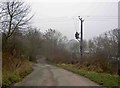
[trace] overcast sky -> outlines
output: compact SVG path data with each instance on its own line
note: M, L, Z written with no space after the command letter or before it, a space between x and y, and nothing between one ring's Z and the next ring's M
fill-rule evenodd
M95 1L89 2L87 1L83 2L75 1L75 0L71 2L72 1L68 1L66 2L62 0L62 1L57 2L53 0L51 2L49 1L33 0L28 0L30 1L26 1L31 5L32 12L30 13L34 14L34 17L32 21L32 25L33 25L41 29L43 32L49 28L51 28L55 29L59 31L64 35L68 37L68 39L75 39L74 36L74 35L76 31L80 32L79 29L79 23L78 16L81 16L84 20L84 29L83 27L84 33L84 39L88 39L86 40L93 38L93 37L105 32L106 31L113 29L118 27L118 4L117 0L115 1L117 2L111 2L111 0L108 1L110 2L105 2L105 0L102 2L93 2Z

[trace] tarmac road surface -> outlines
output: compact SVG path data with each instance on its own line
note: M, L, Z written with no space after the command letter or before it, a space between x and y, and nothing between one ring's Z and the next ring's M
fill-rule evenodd
M34 69L32 73L27 76L20 82L15 84L15 86L99 86L99 85L92 81L84 77L73 73L58 67L44 63L42 64L43 63L38 63L33 66Z

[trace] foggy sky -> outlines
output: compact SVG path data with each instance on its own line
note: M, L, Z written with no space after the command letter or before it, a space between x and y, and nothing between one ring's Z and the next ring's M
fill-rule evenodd
M98 36L100 34L105 32L106 31L111 30L115 28L118 28L118 2L71 2L41 2L36 0L36 1L33 0L28 2L31 6L31 13L35 15L34 16L32 20L32 25L37 27L41 29L40 30L44 32L46 30L49 28L52 28L59 31L64 35L68 37L68 39L76 39L74 38L74 34L77 30L79 33L79 23L78 16L81 16L84 20L84 39L88 39L86 40L93 38L94 36Z

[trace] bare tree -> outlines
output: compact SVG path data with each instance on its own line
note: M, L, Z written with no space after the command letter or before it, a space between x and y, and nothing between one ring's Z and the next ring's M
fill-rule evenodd
M53 29L49 29L45 31L47 32L44 33L44 40L45 40L44 44L42 48L45 48L42 50L44 50L46 57L47 55L48 60L56 62L57 62L61 61L59 62L65 61L68 57L68 53L66 47L67 41L68 41L66 36L63 36L60 32Z
M91 55L92 56L97 59L99 60L95 63L100 63L100 65L104 72L105 71L117 72L115 71L117 67L116 68L116 64L118 49L118 29L115 29L104 33L99 36L94 38L91 40L89 40L89 51Z
M33 16L29 17L28 18L28 14L30 11L30 7L23 2L15 0L9 0L6 2L1 2L0 5L1 9L0 10L0 18L1 26L0 30L1 30L5 37L5 39L7 39L11 36L12 36L13 33L17 30L23 28L21 29L26 28L27 25L32 17Z

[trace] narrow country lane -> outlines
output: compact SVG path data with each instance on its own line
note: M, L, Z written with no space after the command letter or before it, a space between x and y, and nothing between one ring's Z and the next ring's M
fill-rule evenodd
M43 64L37 63L39 64L35 64L33 68L34 68L34 70L31 74L26 77L20 82L15 84L15 86L99 86L99 85L92 81L82 76L80 76L71 72L68 71L52 65L46 64L45 63Z

